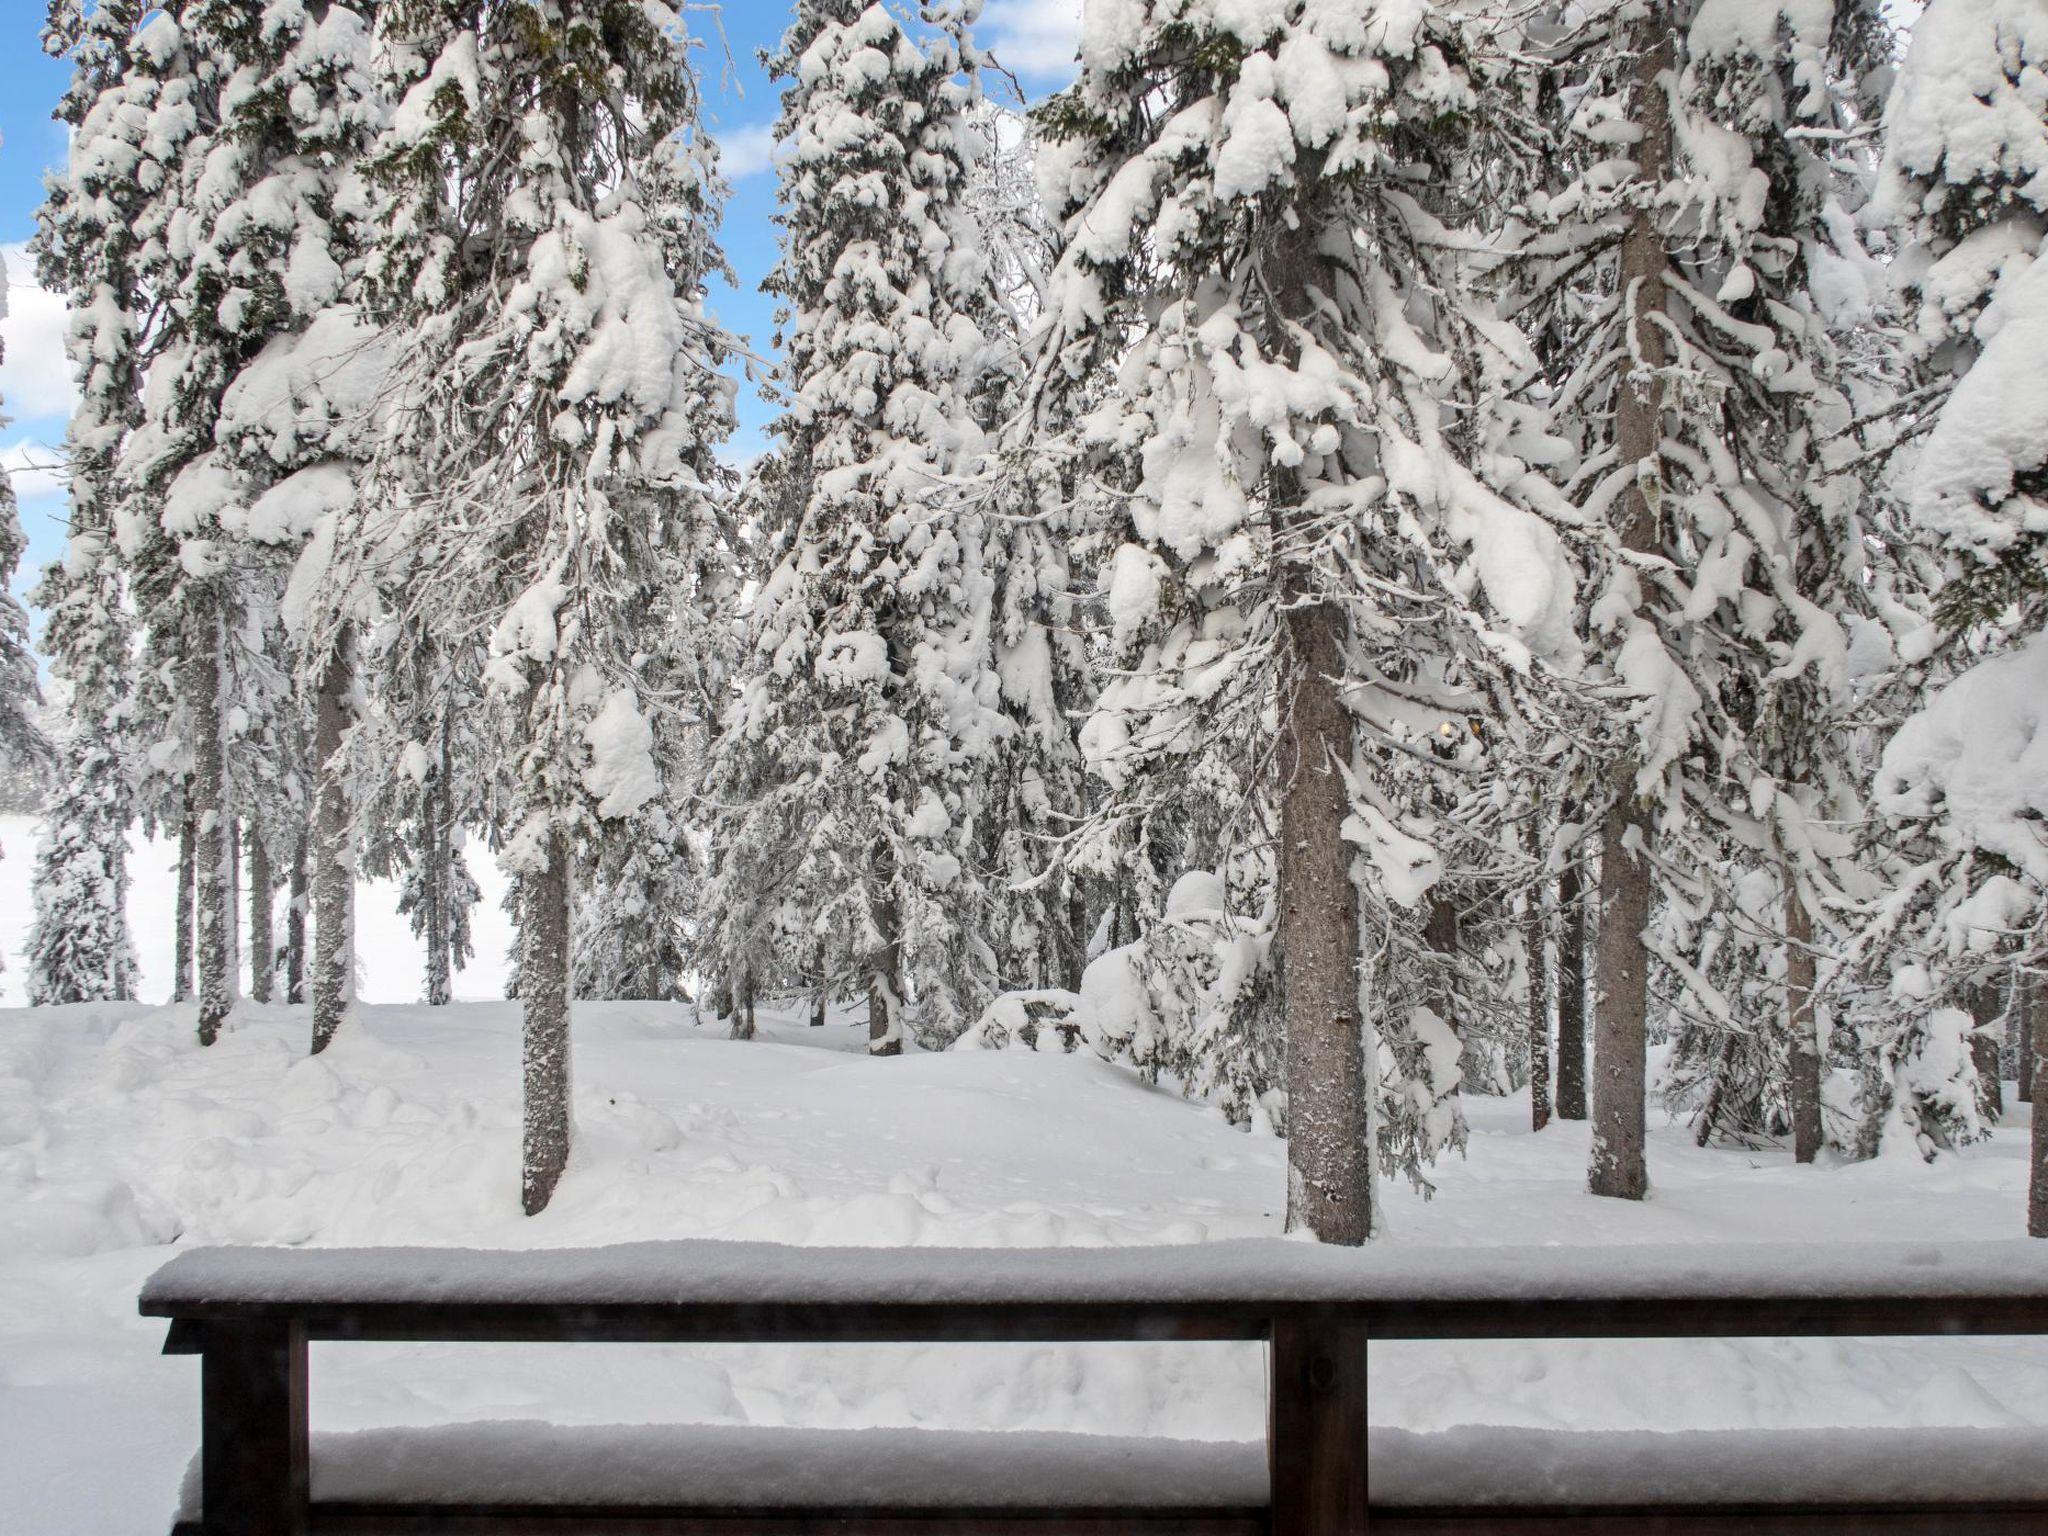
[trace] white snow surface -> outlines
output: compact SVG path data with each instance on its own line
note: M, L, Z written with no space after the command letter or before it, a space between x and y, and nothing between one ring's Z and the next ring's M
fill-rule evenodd
M1646 1244L1625 1249L1507 1246L1477 1250L1383 1245L1344 1250L1284 1239L1236 1239L1184 1245L1065 1248L801 1247L747 1242L670 1241L520 1252L437 1247L309 1248L222 1246L186 1251L150 1278L141 1295L145 1306L172 1310L209 1304L310 1306L353 1303L610 1304L949 1304L1454 1301L1576 1296L1615 1299L1703 1296L1734 1298L1826 1295L1908 1299L1955 1294L2030 1296L2048 1289L2048 1257L2033 1240L2017 1236L2003 1241L1816 1245L1794 1243Z
M858 1014L811 1030L800 1011L763 1010L760 1040L735 1043L680 1004L592 1004L575 1008L576 1153L551 1208L531 1221L518 1215L518 1013L509 1003L427 1007L369 1002L322 1058L307 1058L305 1010L251 1006L215 1048L197 1047L190 1010L134 1005L0 1011L0 1532L60 1536L162 1536L198 1438L197 1365L159 1354L164 1324L135 1314L142 1283L184 1249L220 1244L556 1249L695 1238L819 1247L1138 1248L1104 1262L1167 1265L1155 1245L1279 1237L1285 1147L1084 1053L988 1051L869 1060ZM1257 1344L739 1346L319 1344L312 1349L313 1427L325 1434L478 1423L1023 1432L1247 1445L1263 1435L1265 1360ZM2012 1238L2023 1222L2027 1109L2015 1105L1990 1142L1941 1157L1795 1168L1787 1152L1702 1150L1652 1112L1651 1199L1637 1205L1586 1196L1587 1126L1562 1122L1531 1136L1526 1099L1466 1098L1471 1151L1437 1165L1434 1200L1388 1185L1389 1239L1369 1261L1479 1283L1523 1248L1566 1244L1627 1272L1640 1245L1688 1245L1710 1266L1730 1244L1800 1241L1825 1265L1835 1244L1874 1242L1969 1261L1963 1244ZM1371 1413L1377 1426L1424 1436L1475 1424L1535 1431L1785 1432L1818 1426L2020 1433L2048 1424L2048 1344L2037 1340L1908 1339L1387 1343L1372 1347ZM365 998L416 996L419 960L385 887L365 886L360 931ZM160 987L168 932L168 849L139 845L136 923L148 990ZM16 987L34 828L0 824L0 933ZM496 987L505 946L496 870L483 866L478 965L458 980L466 997Z
M313 1497L339 1501L500 1502L611 1505L689 1502L725 1505L969 1508L1057 1501L1072 1509L1119 1503L1194 1509L1260 1505L1268 1494L1265 1444L1048 1433L881 1429L843 1430L626 1424L575 1428L499 1421L411 1430L370 1430L315 1436Z

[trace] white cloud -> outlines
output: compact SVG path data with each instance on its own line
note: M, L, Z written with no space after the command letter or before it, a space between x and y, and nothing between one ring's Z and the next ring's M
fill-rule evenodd
M60 494L64 490L63 465L60 453L48 444L32 440L24 440L0 446L0 473L8 477L18 498L25 500L40 496Z
M776 143L772 124L761 123L741 126L717 136L720 158L720 168L727 180L735 182L770 169L773 165Z
M1063 82L1073 76L1080 32L1082 0L988 0L980 33L999 63L1021 75L1056 76Z
M58 422L68 417L77 399L65 350L66 310L61 299L36 285L24 246L0 246L0 267L6 277L6 312L0 315L0 342L4 342L5 356L0 361L0 411L16 419Z

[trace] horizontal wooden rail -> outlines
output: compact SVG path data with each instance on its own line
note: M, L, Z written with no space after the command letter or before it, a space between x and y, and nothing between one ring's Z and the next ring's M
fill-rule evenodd
M2039 1245L1611 1251L1606 1265L1557 1250L1333 1252L1293 1243L1228 1243L1181 1249L1033 1252L836 1251L682 1242L601 1250L500 1254L358 1250L208 1250L179 1258L148 1283L140 1309L171 1321L165 1350L202 1357L200 1518L177 1527L191 1536L310 1536L314 1533L605 1533L609 1536L799 1536L1097 1536L1148 1529L1211 1536L1523 1536L1691 1533L1995 1536L2048 1533L2048 1499L1905 1502L1893 1497L1571 1504L1556 1500L1455 1506L1368 1505L1367 1340L2048 1334L2048 1261ZM1090 1502L1084 1486L1054 1478L1043 1489L1075 1506L902 1505L886 1498L825 1507L698 1502L625 1504L506 1502L503 1483L454 1482L469 1502L433 1503L318 1497L307 1413L307 1345L313 1340L696 1343L1266 1340L1270 1365L1263 1499L1169 1487L1181 1508Z

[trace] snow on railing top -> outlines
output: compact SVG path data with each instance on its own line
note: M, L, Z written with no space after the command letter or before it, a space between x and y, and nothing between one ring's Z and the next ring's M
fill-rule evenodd
M1445 1248L1386 1244L1355 1251L1272 1238L1189 1245L1045 1249L833 1248L696 1240L537 1250L215 1247L182 1253L151 1276L140 1297L144 1314L173 1315L209 1304L344 1307L352 1304L825 1305L987 1305L1029 1307L1102 1304L1419 1303L1562 1300L2018 1298L2048 1298L2048 1244L2024 1239L1951 1243Z

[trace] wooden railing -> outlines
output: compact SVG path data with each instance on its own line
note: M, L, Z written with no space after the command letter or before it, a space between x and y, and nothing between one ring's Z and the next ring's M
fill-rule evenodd
M2048 1533L2048 1469L2039 1455L1999 1456L1960 1493L1935 1457L1874 1497L1855 1487L1789 1497L1729 1491L1674 1504L1652 1486L1576 1500L1567 1484L1398 1504L1369 1501L1366 1356L1368 1340L2048 1334L2048 1244L1998 1243L1931 1248L1333 1251L1285 1242L1239 1242L1184 1248L1037 1251L827 1250L703 1242L515 1253L421 1250L198 1250L167 1265L144 1288L141 1311L172 1320L165 1351L201 1356L202 1427L197 1508L176 1530L199 1536L297 1536L302 1533L602 1531L617 1536L832 1532L868 1536L1098 1536L1151 1529L1197 1536L1612 1533L1940 1532L1963 1536ZM708 1431L724 1482L692 1494L689 1439L667 1451L681 1500L447 1495L461 1487L462 1436L422 1430L429 1488L322 1487L308 1425L308 1342L377 1340L662 1343L939 1343L1262 1340L1270 1347L1267 1444L1246 1478L1221 1446L1195 1461L1182 1443L988 1435L945 1442L946 1465L1020 1445L1029 1488L946 1494L926 1486L844 1502L777 1502L775 1464L826 1451L809 1431ZM786 1434L789 1451L762 1458L759 1476L733 1474L733 1434L758 1450ZM850 1466L887 1458L891 1435L867 1431ZM552 1449L535 1439L531 1459L574 1458L580 1430Z

